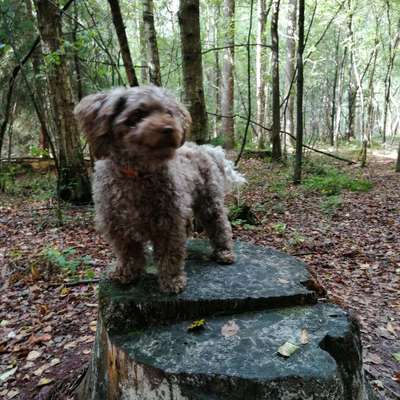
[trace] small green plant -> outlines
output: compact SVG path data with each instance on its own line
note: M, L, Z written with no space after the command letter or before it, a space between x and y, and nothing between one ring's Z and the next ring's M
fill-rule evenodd
M342 197L339 195L332 195L334 196L329 196L322 200L320 204L320 208L322 212L326 215L330 216L334 215L337 210L342 206Z
M273 230L274 228L275 233L281 236L285 234L287 226L285 223L279 222L273 225Z
M240 203L231 206L229 212L229 218L233 226L244 225L242 226L252 227L259 224L259 222L256 216L252 210L250 206L245 203Z
M289 240L289 245L292 247L298 247L305 242L305 237L301 235L298 231L294 230L291 234Z
M33 145L29 147L30 154L34 157L41 157L46 158L44 157L49 157L49 150L47 149L43 149L37 146Z
M52 247L48 247L43 250L42 255L46 261L59 268L68 274L72 275L76 275L78 267L82 266L87 267L90 265L92 260L90 256L83 256L75 257L76 251L73 247L69 247L63 250L60 250ZM88 268L86 268L85 273L86 275Z
M218 136L214 138L213 137L210 141L210 144L214 146L223 146L224 144L224 137L222 136Z

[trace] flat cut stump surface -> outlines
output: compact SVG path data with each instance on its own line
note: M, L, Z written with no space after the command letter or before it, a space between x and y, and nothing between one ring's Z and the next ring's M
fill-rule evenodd
M79 390L80 399L203 400L304 400L332 399L343 400L372 400L364 382L358 325L339 307L328 304L315 304L317 295L306 287L310 277L304 264L291 257L273 250L244 243L236 243L237 262L230 266L221 266L209 260L210 251L206 241L192 241L189 245L189 254L187 262L188 286L184 293L177 295L164 295L159 292L156 275L149 273L134 287L125 288L106 281L101 283L99 292L100 306L96 341L89 370ZM278 348L287 341L299 348L288 358L278 355ZM204 328L196 332L186 330L194 319L206 319ZM235 327L232 331L226 331L227 326L233 322Z

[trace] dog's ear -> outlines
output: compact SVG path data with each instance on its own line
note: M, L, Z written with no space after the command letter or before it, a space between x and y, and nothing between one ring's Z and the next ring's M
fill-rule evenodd
M75 118L76 118L80 126L88 141L95 158L102 158L106 156L106 139L104 136L108 133L104 129L100 129L101 122L101 118L99 118L100 111L107 99L107 93L99 93L85 96L74 109Z
M183 135L180 147L181 146L185 143L187 137L189 137L191 128L192 120L191 116L189 112L186 108L186 107L179 103L178 107L179 113L181 116L181 122L183 130Z
M104 158L108 156L111 150L112 136L112 127L115 117L121 112L125 105L126 99L123 95L125 89L116 89L106 93L100 93L87 96L81 100L79 104L75 107L74 113L90 145L95 158Z

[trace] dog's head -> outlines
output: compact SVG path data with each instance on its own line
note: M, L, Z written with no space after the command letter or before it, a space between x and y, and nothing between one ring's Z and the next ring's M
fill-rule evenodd
M87 96L76 106L74 113L87 138L95 157L99 159L104 158L111 158L115 161L124 160L141 160L151 162L158 162L173 158L176 149L182 146L190 128L191 118L189 113L184 106L180 104L165 90L155 86L144 86L125 89L120 88Z

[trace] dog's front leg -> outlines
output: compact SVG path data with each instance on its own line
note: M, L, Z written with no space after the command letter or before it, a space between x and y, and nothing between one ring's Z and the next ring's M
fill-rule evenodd
M171 232L165 237L159 237L153 241L154 243L154 253L158 268L160 291L167 293L180 293L186 286L186 275L184 271L184 266L186 251L186 236L184 232L185 229L184 226L177 232Z
M114 270L109 275L110 278L124 284L134 283L140 276L144 270L146 262L143 244L139 242L123 240L113 241L113 247L118 260Z

